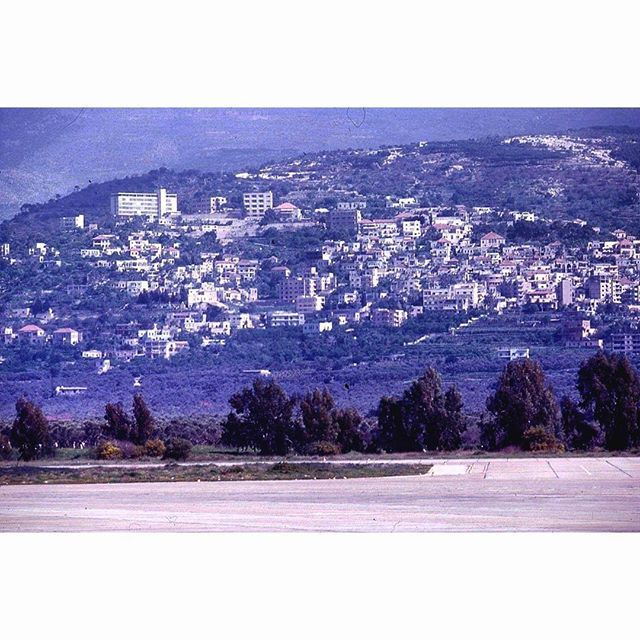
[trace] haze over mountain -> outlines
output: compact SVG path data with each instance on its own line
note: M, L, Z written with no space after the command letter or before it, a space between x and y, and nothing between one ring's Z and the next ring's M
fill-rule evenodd
M364 148L426 140L445 140L528 133L558 132L590 126L640 126L640 109L315 109L216 109L0 109L0 218L14 216L22 203L44 201L89 183L142 172L162 166L174 169L192 168L213 171L250 168L302 152L346 148Z

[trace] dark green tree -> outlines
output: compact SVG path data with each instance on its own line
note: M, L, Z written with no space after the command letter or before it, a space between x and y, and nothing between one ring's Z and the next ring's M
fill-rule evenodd
M467 428L467 419L463 412L463 399L456 385L452 385L447 390L444 396L444 414L440 431L439 449L449 451L459 449L462 445L462 441L463 435Z
M566 447L571 450L588 450L593 448L597 443L600 435L599 430L595 424L587 419L584 413L577 404L569 397L565 395L561 400L560 404L563 436Z
M132 429L132 440L135 444L142 445L153 436L155 429L155 424L153 416L141 394L135 394L133 400L133 407L134 429Z
M0 460L9 460L12 455L12 447L10 441L9 436L8 436L0 432Z
M353 451L364 452L366 448L366 444L362 427L363 425L363 416L354 408L345 408L343 409L335 409L333 413L333 417L337 432L337 441L343 453Z
M104 435L108 438L113 438L117 440L131 441L134 430L134 424L121 403L108 403L105 407L105 416Z
M421 450L425 448L431 450L436 450L440 448L441 435L443 426L444 410L444 402L441 379L437 371L430 366L422 376L413 382L403 395L405 426L405 431L412 446L411 450Z
M184 460L188 458L191 452L192 444L189 440L178 437L172 437L167 440L163 457L165 459L180 460Z
M221 441L224 445L235 448L239 450L245 450L251 447L253 442L247 422L238 417L237 413L231 411L223 422L223 429L221 437Z
M262 455L286 455L292 448L296 440L297 430L293 417L293 411L295 403L275 381L258 378L254 382L252 386L244 389L232 396L229 402L237 418L243 425L251 448L256 448ZM228 418L224 427L226 431L228 423Z
M381 447L388 451L455 450L462 445L462 435L466 429L466 418L463 413L463 404L461 395L456 387L452 386L443 394L441 377L434 368L429 367L421 377L412 382L401 398L382 397L379 405L378 413Z
M19 459L26 461L33 460L52 452L52 444L49 431L49 424L40 407L25 398L20 398L16 403L16 416L11 429L9 438L11 444L18 452Z
M416 450L417 443L411 440L407 433L405 428L404 409L403 403L399 398L391 396L383 396L380 400L377 413L378 414L379 436L380 445L386 452L397 452L412 451Z
M300 409L305 435L305 439L309 442L320 442L320 441L336 443L338 435L338 426L336 425L334 413L335 403L331 393L326 389L314 389L303 396L300 402Z
M640 445L640 414L639 410L640 398L640 376L626 356L600 352L583 362L578 372L577 387L581 397L581 407L588 417L594 419L602 428L604 435L604 445L609 450L623 450Z
M509 362L498 379L496 391L487 399L487 409L493 415L494 443L495 447L516 446L521 447L523 443L523 433L532 427L540 427L555 436L560 434L559 408L551 387L547 383L543 370L538 362L527 358L522 358Z

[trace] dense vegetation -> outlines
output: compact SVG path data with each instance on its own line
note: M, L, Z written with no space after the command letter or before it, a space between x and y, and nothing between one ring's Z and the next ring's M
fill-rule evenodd
M303 395L290 396L275 380L259 378L230 397L231 410L222 422L197 427L187 421L182 424L158 424L141 394L135 395L131 414L119 403L107 403L103 422L87 422L71 430L61 425L51 425L37 405L25 398L18 399L13 424L0 429L0 453L5 460L14 457L27 461L52 455L58 446L94 447L98 459L160 457L181 460L188 459L193 444L205 442L265 455L311 454L328 455L351 452L390 452L453 451L464 446L492 450L515 448L529 451L558 452L602 447L613 452L640 448L640 375L626 357L601 351L582 363L577 378L578 403L565 395L559 403L538 361L523 358L509 362L500 374L493 392L486 400L486 412L477 420L478 441L464 440L470 421L455 384L443 391L441 376L431 367L409 385L401 396L382 396L375 414L365 417L352 407L339 407L327 389L316 389Z

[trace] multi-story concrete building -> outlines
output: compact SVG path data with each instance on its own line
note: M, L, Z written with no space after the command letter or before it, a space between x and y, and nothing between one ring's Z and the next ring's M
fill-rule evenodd
M304 315L297 312L291 312L281 310L283 311L274 311L268 314L268 324L272 327L298 327L304 325Z
M559 308L567 306L573 304L573 287L571 281L568 279L564 279L556 286L556 292L557 304Z
M591 299L606 302L610 302L617 304L621 304L622 288L621 283L616 279L608 275L593 275L587 280L586 287L587 297Z
M406 322L408 315L406 311L399 309L384 309L380 308L373 311L371 317L373 324L377 326L399 327Z
M497 352L499 358L504 359L511 361L521 358L529 358L530 353L530 349L526 347L500 347Z
M342 201L337 203L337 209L340 211L348 211L361 210L365 209L367 204L365 200L355 200L351 201Z
M324 296L299 296L296 300L296 311L305 314L313 314L323 309L324 305Z
M344 233L348 235L354 235L358 232L358 227L362 219L362 215L360 209L337 209L329 213L327 219L329 230L340 233Z
M251 217L262 216L268 210L273 208L273 194L270 190L266 192L252 192L243 194L243 205L246 215Z
M155 193L133 193L123 192L111 195L111 213L116 216L131 217L146 217L151 220L155 220L169 216L179 214L177 198L177 194L170 194L163 188L159 188Z
M226 206L228 201L227 197L221 196L211 196L210 199L210 213L212 214L218 212Z
M294 303L301 296L307 297L315 295L317 290L317 284L315 279L311 277L298 276L296 277L287 277L277 284L277 290L280 300L284 302Z
M62 229L66 231L78 229L84 229L85 225L85 218L84 214L79 214L75 216L65 217L62 218L61 223Z
M324 332L328 332L332 331L333 327L333 322L330 320L313 319L305 322L303 326L303 333L306 335L319 334Z
M613 352L631 355L640 353L640 332L634 333L613 333L610 338L610 347Z
M359 225L359 232L362 236L372 238L390 238L398 235L398 227L394 219L380 219L368 220L362 219Z

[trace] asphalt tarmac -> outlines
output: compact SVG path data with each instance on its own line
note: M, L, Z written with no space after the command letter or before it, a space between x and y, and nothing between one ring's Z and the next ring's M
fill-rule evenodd
M428 475L379 478L316 480L241 481L71 485L24 485L0 487L0 531L58 532L63 531L176 531L277 532L294 531L385 532L470 531L640 531L640 457L582 458L527 458L436 461Z

